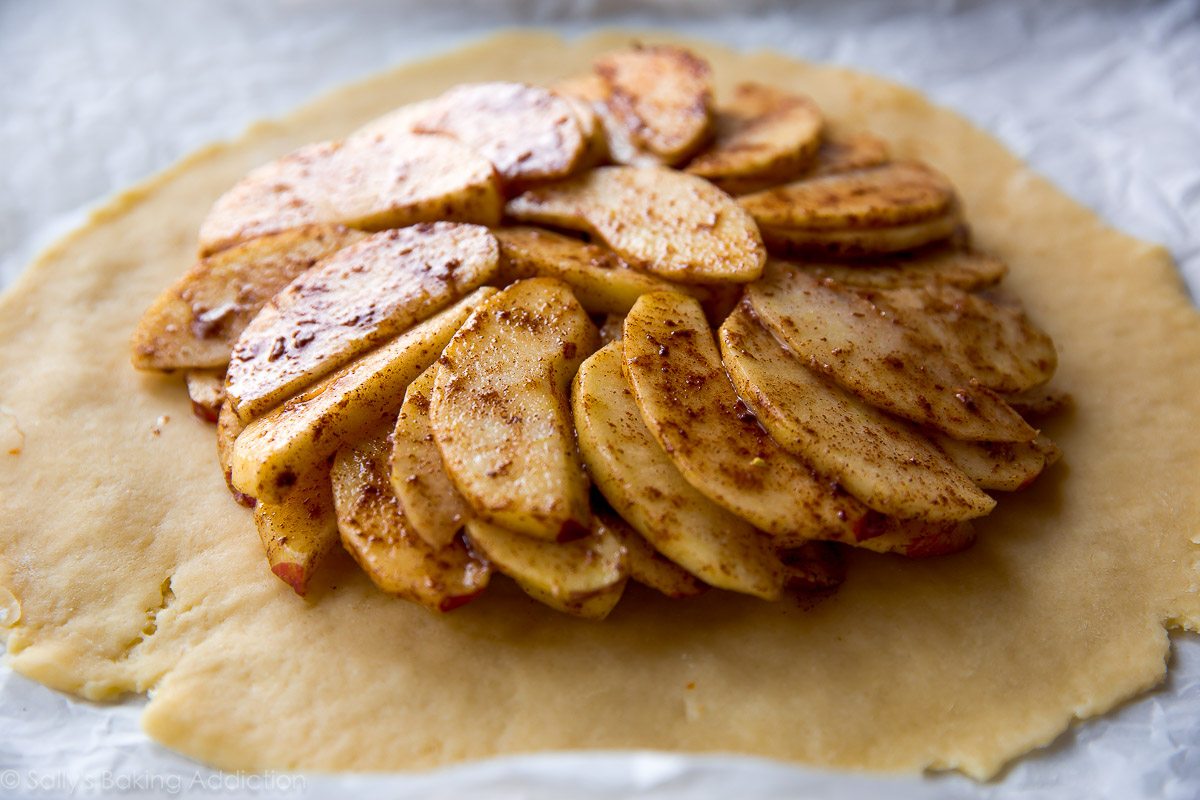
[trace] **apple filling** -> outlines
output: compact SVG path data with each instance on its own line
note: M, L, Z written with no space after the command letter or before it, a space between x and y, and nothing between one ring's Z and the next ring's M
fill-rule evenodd
M1024 489L1060 456L1033 424L1069 402L1049 385L1056 368L1055 345L1003 288L1006 265L972 247L966 218L950 181L927 163L891 159L886 144L869 133L834 129L811 98L779 87L743 83L727 98L715 97L708 63L684 49L655 45L610 53L587 75L567 77L550 88L510 83L469 84L393 112L340 140L311 144L249 173L216 202L199 230L200 260L147 311L132 340L137 369L184 372L196 414L216 424L219 461L234 498L250 507L272 572L302 596L329 553L342 546L382 591L443 612L473 600L499 572L541 603L581 618L602 619L617 605L630 579L676 599L715 588L775 601L786 593L827 593L843 579L845 547L924 558L970 547L973 521L993 512L997 493Z

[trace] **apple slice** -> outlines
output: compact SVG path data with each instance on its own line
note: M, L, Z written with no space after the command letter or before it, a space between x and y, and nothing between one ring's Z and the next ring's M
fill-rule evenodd
M259 500L278 502L288 493L300 473L332 456L341 442L381 424L392 424L399 410L406 387L438 358L446 344L474 310L497 290L486 286L341 370L247 426L235 443L232 462L232 481L237 490Z
M669 597L677 599L696 596L706 591L707 585L654 549L646 539L615 513L608 511L593 511L596 526L602 527L620 541L626 552L627 570L632 579Z
M493 225L499 222L502 206L499 180L489 160L469 147L447 136L414 134L405 129L390 130L377 127L342 141L313 143L254 170L218 199L199 229L201 255L208 255L250 239L316 223L340 224L364 230L381 230L437 219Z
M812 257L834 257L848 259L883 256L910 251L950 239L961 229L963 222L956 208L945 214L927 221L892 226L838 230L805 230L760 225L761 234L769 251L785 256Z
M824 542L807 542L797 547L788 549L781 553L781 559L785 567L785 585L788 590L804 593L813 593L826 592L837 587L844 581L846 572L845 563L835 545Z
M470 508L454 486L445 470L441 454L434 439L429 411L438 365L434 364L408 386L392 436L393 444L390 461L390 477L392 488L402 507L413 531L434 548L447 547L463 527L470 514Z
M863 132L842 133L827 131L814 158L807 167L789 175L782 174L766 177L727 178L722 181L721 187L730 194L741 195L756 193L804 178L811 178L881 166L889 162L890 157L886 143L871 134Z
M573 385L572 404L580 450L591 475L604 497L658 552L712 586L768 599L778 599L783 586L783 568L769 539L744 520L711 501L688 483L651 435L622 372L622 344L616 341L600 350L583 363Z
M775 337L751 318L745 307L740 307L720 326L719 339L724 365L740 396L771 436L782 446L836 481L870 508L887 515L928 520L964 520L986 515L996 504L925 437L905 423L889 417L809 369L779 344Z
M1070 394L1060 389L1046 385L1042 385L1016 394L1005 395L1006 402L1027 419L1038 419L1048 417L1068 410L1073 405L1073 399Z
M732 101L716 112L715 142L687 165L687 171L705 178L725 189L728 180L760 179L775 176L787 178L801 172L813 161L820 147L824 122L821 111L811 99L757 83L744 83L737 86Z
M617 605L623 594L628 579L623 579L617 583L596 593L580 598L562 599L542 590L536 586L518 580L517 582L524 592L533 599L558 611L583 619L598 621L605 619Z
M626 314L640 295L652 291L677 290L705 300L710 294L702 288L671 283L631 268L612 251L567 236L536 228L519 226L492 231L501 245L502 263L500 282L506 284L533 277L557 278L567 284L588 313Z
M301 596L306 594L309 582L320 564L338 541L338 522L334 507L328 463L318 463L297 478L293 491L281 502L257 502L254 507L254 520L272 572Z
M490 82L458 85L432 101L425 113L415 119L413 129L419 133L441 133L455 137L488 159L507 185L564 178L577 168L585 151L585 140L574 110L567 101L545 88L510 82Z
M934 441L959 468L983 489L1003 491L1018 491L1031 485L1050 463L1057 461L1059 454L1057 447L1046 437L1039 435L1037 439L1031 442L965 442L942 436L935 437Z
M642 295L626 318L623 338L624 370L648 429L687 481L707 497L770 534L781 537L857 539L868 522L869 508L815 475L811 466L781 448L761 427L737 395L723 367L717 347L701 307L694 299L673 292Z
M337 524L344 547L381 590L443 613L458 607L482 594L490 579L491 569L489 563L471 552L459 537L440 547L432 546L411 530L390 485L387 464L389 446L384 428L360 444L342 447L333 463L332 478Z
M455 223L426 223L379 233L341 251L299 277L273 298L244 330L233 351L225 387L240 418L247 423L340 366L463 297L494 278L499 268L499 246L489 231L481 226Z
M857 289L880 289L919 288L932 285L944 285L967 291L974 291L989 288L1003 280L1008 270L1003 261L979 252L951 247L942 247L899 258L879 258L861 262L826 263L806 261L796 266L819 279L829 278L845 286Z
M1018 305L1010 303L1001 304L950 286L931 285L881 291L871 295L876 303L892 311L897 321L940 345L944 354L961 366L984 387L1003 393L1017 393L1049 382L1057 366L1057 354L1052 338L1035 325Z
M730 197L703 179L672 170L655 168L601 167L566 181L530 190L508 202L507 213L515 219L586 232L600 239L629 265L668 279L691 283L745 283L760 276L766 253L753 220Z
M224 399L224 369L192 369L185 373L186 386L194 415L206 422L217 422Z
M258 238L198 261L179 281L161 294L144 314L132 339L134 366L139 369L225 368L237 338L268 300L312 266L346 246L363 238L365 234L335 225L312 225Z
M896 324L890 315L864 297L828 280L823 281L784 264L772 262L762 280L748 287L747 298L758 319L805 364L832 378L835 382L877 407L964 440L1030 442L1037 433L994 392L974 384L964 369L944 356L937 345Z
M527 536L478 519L467 521L467 534L473 547L483 554L497 570L517 580L524 587L535 590L561 601L583 599L621 583L626 577L625 552L621 542L606 529L598 528L575 540L559 543Z
M476 516L531 537L560 540L577 536L589 530L588 483L578 460L569 410L569 384L581 361L598 347L598 334L586 312L563 283L546 277L517 282L480 306L443 352L430 403L430 423L447 472Z
M712 92L710 67L706 62L684 48L665 45L638 46L601 57L593 66L607 89L605 103L613 119L637 151L665 165L673 165L684 161L703 145L710 133Z
M218 415L217 428L217 449L218 459L228 488L237 503L250 508L255 506L256 500L252 497L237 490L233 483L232 474L233 454L236 440L243 430L244 426L233 411L230 403L227 398L222 404Z

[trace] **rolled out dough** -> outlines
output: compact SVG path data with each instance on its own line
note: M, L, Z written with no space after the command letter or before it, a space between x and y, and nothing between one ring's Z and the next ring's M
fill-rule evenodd
M1068 727L1162 681L1172 625L1196 630L1200 620L1195 533L1200 512L1200 321L1165 250L1117 233L1029 170L986 134L914 93L879 79L766 54L738 54L700 42L683 42L711 59L721 92L752 78L810 93L837 123L873 130L903 154L927 159L957 183L980 245L1012 266L1008 284L1060 345L1058 385L1074 394L1077 409L1047 428L1067 457L1028 492L1003 499L970 552L924 562L856 553L841 591L811 610L717 593L675 602L633 588L607 622L587 623L544 609L510 586L496 585L479 601L443 617L381 594L344 558L324 573L308 601L269 574L249 513L230 499L216 466L213 429L193 417L179 379L140 375L129 366L128 338L143 309L193 261L198 223L214 199L250 168L301 144L343 134L376 115L463 81L507 79L546 82L583 70L597 53L629 42L630 34L610 33L568 43L544 34L509 34L345 88L279 121L259 124L234 143L213 146L115 200L35 263L0 303L0 406L9 410L0 460L0 582L20 603L5 619L9 661L16 670L52 687L98 700L152 690L144 721L150 735L176 750L227 769L404 770L509 753L586 748L746 753L836 768L893 771L955 768L981 778Z

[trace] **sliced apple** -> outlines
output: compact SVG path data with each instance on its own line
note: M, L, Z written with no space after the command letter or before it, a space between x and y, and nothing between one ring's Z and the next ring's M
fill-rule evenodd
M831 281L823 281L784 264L772 262L762 280L748 287L747 298L759 320L805 364L832 378L835 382L877 407L964 440L1030 442L1037 433L995 393L974 383L962 368L942 354L938 345L895 323L890 313L873 304L870 300Z
M627 571L632 579L671 598L682 598L696 596L706 591L707 585L654 549L647 540L618 515L610 511L594 511L594 518L597 526L601 526L620 541L626 552Z
M446 344L474 310L497 290L485 286L468 297L330 376L246 427L235 443L232 462L232 480L236 490L260 500L279 502L308 468L332 456L341 442L381 424L393 424L408 385L438 358Z
M240 334L268 300L309 268L346 246L363 238L365 234L335 225L312 225L258 238L198 261L179 281L161 294L144 314L133 336L133 365L139 369L223 369Z
M676 290L705 300L710 294L702 288L671 283L631 268L612 251L566 236L537 228L518 226L493 231L500 244L502 263L500 282L505 284L533 277L557 278L567 284L588 313L625 314L640 295L651 291Z
M769 539L744 520L711 501L688 483L652 436L622 372L622 343L614 342L599 351L582 364L573 386L572 405L580 450L590 474L606 499L658 552L712 586L769 599L779 598L783 583L783 568Z
M1046 385L1042 385L1016 394L1005 395L1006 401L1019 413L1027 419L1039 419L1055 415L1072 407L1073 399L1070 394L1058 388Z
M623 595L627 580L623 579L615 584L590 595L579 598L564 599L544 591L533 584L517 581L522 590L533 599L556 610L579 618L597 621L605 619L617 605Z
M1016 491L1027 487L1042 473L1049 463L1057 461L1059 454L1057 447L1044 435L1031 442L965 442L938 435L934 440L950 459L981 488L1002 491Z
M823 125L823 114L811 99L758 83L744 83L737 86L732 101L716 110L715 142L687 165L687 171L705 178L724 188L729 180L759 179L774 176L786 178L802 172L814 159L821 145Z
M207 422L217 422L224 399L224 369L192 369L185 372L185 381L193 412L197 417Z
M1022 308L1012 303L998 303L950 286L930 285L881 291L871 295L876 303L891 310L898 321L940 345L945 356L955 361L983 386L998 392L1016 393L1044 384L1052 377L1057 366L1057 354L1052 338L1035 325Z
M360 444L343 447L334 460L332 471L333 494L337 523L343 545L377 586L386 592L420 604L430 609L445 612L465 604L483 592L490 579L491 565L469 550L460 537L440 547L432 546L410 528L390 484L387 465L389 447L384 429Z
M865 258L890 255L910 251L950 239L963 226L959 213L955 210L928 221L884 227L838 230L803 230L760 225L761 234L768 250L781 256L855 258Z
M626 318L623 341L624 370L648 429L687 481L713 501L772 535L813 539L834 538L856 540L870 516L868 507L816 476L810 466L779 446L761 427L737 395L723 368L717 346L700 305L693 299L676 293L654 293L641 296Z
M666 165L679 164L704 144L710 132L712 92L711 71L707 63L686 49L666 45L638 46L601 57L594 65L607 90L605 103L614 120L637 150Z
M253 171L218 199L200 227L200 253L205 256L252 238L318 223L340 224L364 230L379 230L435 220L449 220L492 225L498 223L503 205L499 181L491 163L476 151L450 137L376 128L341 141L310 144Z
M727 195L701 178L665 168L601 167L566 181L530 190L508 202L507 211L515 219L582 231L599 238L629 265L667 279L695 283L745 283L759 277L766 253L753 220Z
M447 547L463 527L470 514L470 508L454 486L445 470L441 454L434 439L429 411L438 365L434 364L408 386L392 436L393 444L390 461L390 479L393 490L398 498L413 531L434 548Z
M995 286L1004 278L1008 270L1003 261L979 252L951 247L944 247L923 251L899 259L878 258L867 261L844 263L825 263L806 261L797 266L818 278L829 278L849 287L868 289L918 288L930 285L945 285L968 291L974 291Z
M575 600L585 598L622 582L626 576L624 548L619 540L605 529L597 529L569 542L552 542L527 536L478 519L467 521L467 531L471 544L489 560L497 570L519 581L523 587L534 589L559 600Z
M305 595L311 578L323 560L338 541L338 520L335 512L328 463L317 463L297 478L293 491L280 502L257 502L254 507L254 521L273 573L290 586L299 595Z
M499 267L499 246L489 231L481 226L455 223L425 223L375 234L341 251L299 277L273 298L244 330L233 351L225 387L241 420L248 423L330 372L459 299L495 277Z
M589 529L588 482L577 455L569 408L569 385L579 365L598 345L598 334L587 314L564 283L546 277L517 282L482 305L449 343L441 357L430 405L430 423L447 472L474 514L490 522L533 537L558 540L580 535Z
M233 453L236 440L245 427L233 411L230 403L227 398L222 404L218 415L217 428L217 448L218 458L228 489L238 503L250 508L255 506L256 500L252 497L237 490L233 484L232 475Z
M759 192L804 178L810 178L880 166L889 162L890 156L886 143L871 134L863 132L842 133L835 131L827 131L815 156L808 166L791 175L782 174L766 177L727 178L722 181L722 188L731 194L742 195Z
M807 542L797 547L788 549L781 553L781 559L785 566L785 585L788 590L800 592L825 592L838 586L845 580L845 563L835 545L824 542Z
M979 490L969 477L919 432L899 420L891 418L809 369L790 353L741 306L720 327L719 339L724 365L741 398L776 442L837 482L867 506L886 515L931 520L966 520L991 512L996 502Z

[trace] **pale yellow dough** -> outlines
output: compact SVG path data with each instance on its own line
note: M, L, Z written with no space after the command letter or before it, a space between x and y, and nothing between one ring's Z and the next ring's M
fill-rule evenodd
M20 602L20 614L8 613L9 664L42 683L96 700L152 689L143 723L150 735L176 750L227 769L404 770L508 753L585 748L747 753L837 768L894 771L953 768L984 778L1024 751L1049 742L1076 718L1095 715L1163 680L1170 625L1196 629L1200 620L1195 533L1200 512L1200 321L1165 250L1116 233L961 118L883 80L763 54L741 55L700 42L686 42L711 60L722 93L741 80L763 80L810 94L835 122L885 136L898 156L923 157L956 182L981 246L1012 266L1007 283L1060 345L1059 385L1074 394L1077 411L1047 428L1066 458L1027 492L1003 499L971 551L925 561L857 554L841 591L811 610L715 592L676 602L632 587L607 622L589 624L543 608L509 585L497 584L480 601L443 617L383 595L345 558L323 573L309 600L301 600L269 572L249 513L230 498L216 464L213 428L193 418L181 379L143 376L129 366L128 338L143 309L193 262L198 225L212 201L249 169L306 142L335 137L399 105L469 80L551 81L584 69L595 54L629 42L630 34L611 33L569 43L543 34L511 34L341 90L280 121L258 125L237 142L208 149L114 201L33 265L0 304L0 399L25 437L18 456L0 452L0 581Z

